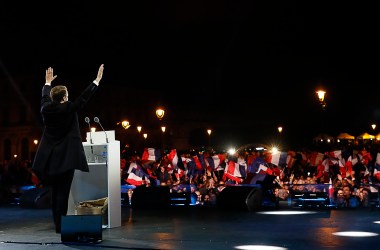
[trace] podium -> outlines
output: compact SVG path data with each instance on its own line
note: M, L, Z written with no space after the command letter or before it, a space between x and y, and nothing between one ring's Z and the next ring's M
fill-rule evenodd
M75 171L73 182L71 187L69 200L68 215L76 215L76 208L79 204L79 202L90 200L95 200L107 197L108 199L108 208L106 212L106 223L103 222L102 228L112 228L121 226L121 195L120 172L120 141L114 140L111 135L112 140L107 143L104 131L100 132L92 132L93 143L89 142L89 137L87 137L87 142L83 142L83 144L89 167L89 172L83 172L79 170ZM115 131L107 131L111 134Z

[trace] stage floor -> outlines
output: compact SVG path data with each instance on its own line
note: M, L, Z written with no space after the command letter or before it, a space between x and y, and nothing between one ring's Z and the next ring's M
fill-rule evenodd
M56 234L52 223L50 209L36 209L22 208L17 205L0 206L0 248L9 250L18 249L54 249L162 249L267 249L279 250L290 249L319 249L377 249L380 241L380 223L380 212L377 208L373 209L355 209L339 210L335 209L315 210L290 209L276 210L267 210L256 212L233 210L223 210L207 207L175 207L167 209L133 209L129 207L122 207L122 226L120 227L102 230L102 243L62 243L60 234ZM351 237L336 235L340 232L352 232L356 231L370 234L363 237ZM263 212L293 212L293 211L302 213L289 215L279 214L267 214ZM258 248L258 245L268 247L266 248Z

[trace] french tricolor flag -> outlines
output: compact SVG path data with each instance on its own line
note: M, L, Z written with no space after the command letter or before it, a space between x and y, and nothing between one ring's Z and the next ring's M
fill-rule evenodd
M288 154L287 152L278 152L268 155L269 160L268 158L267 162L270 163L271 163L277 166L281 166L285 165L287 160Z
M128 178L126 180L127 183L131 185L139 186L143 184L144 182L143 178L136 175L132 172L130 174L129 172Z
M183 166L182 158L178 156L176 149L173 149L169 152L168 157L168 158L171 163L175 169L177 168L179 164Z
M242 182L241 176L242 178L242 176L240 172L240 168L238 163L231 161L229 161L229 162L226 168L225 167L224 177L227 178L228 178L237 182Z
M210 165L213 170L219 170L222 168L219 168L221 164L225 161L226 157L225 154L217 154L212 156L211 155L212 162L210 162Z
M142 156L142 160L145 161L159 161L161 159L161 155L159 149L151 148L145 148Z
M131 162L128 168L127 173L130 173L134 170L132 169L137 169L138 167L138 166L135 162Z
M324 156L324 154L319 152L315 152L317 151L311 153L310 161L310 165L313 166L317 166L322 163Z
M293 165L295 161L295 156L294 158L293 154L289 154L289 152L286 160L286 167L291 168Z

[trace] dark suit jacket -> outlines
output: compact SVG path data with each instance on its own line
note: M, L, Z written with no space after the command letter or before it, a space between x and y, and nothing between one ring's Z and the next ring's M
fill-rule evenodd
M85 105L98 87L95 83L91 83L74 102L68 101L64 103L53 102L50 97L51 86L46 85L42 88L41 113L44 125L44 131L38 148L35 157L32 168L39 178L42 179L49 175L56 175L72 169L77 169L88 173L89 169L84 151L79 127L77 111Z

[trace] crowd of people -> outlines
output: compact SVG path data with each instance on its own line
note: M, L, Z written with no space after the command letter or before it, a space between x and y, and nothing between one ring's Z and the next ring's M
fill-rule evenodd
M135 186L169 186L171 193L190 192L192 204L215 204L219 193L228 185L258 185L264 189L268 198L276 205L280 200L287 200L298 193L327 193L330 205L338 207L367 207L371 205L371 199L378 201L378 185L380 181L380 154L377 149L369 146L357 146L322 152L315 150L276 152L269 150L255 150L251 148L246 148L231 155L227 153L217 153L210 151L196 151L178 152L174 149L161 156L156 149L145 149L143 156L129 154L124 150L122 155L121 170L122 184L127 184Z
M281 200L286 201L297 193L318 192L327 194L331 204L337 207L367 207L371 205L371 199L378 201L378 187L380 183L380 154L377 148L366 147L351 147L325 152L320 152L313 150L278 152L273 152L269 150L256 150L249 148L239 151L231 155L226 152L219 153L203 150L178 151L174 149L166 152L151 148L146 148L143 154L130 153L125 147L121 152L121 185L127 185L131 187L129 195L133 193L133 188L140 186L168 186L171 193L189 193L191 205L215 205L219 194L227 185L252 185L262 187L265 191L266 197L276 205ZM31 168L31 162L13 159L0 164L0 203L8 202L10 198L20 195L23 186L30 186L39 187L41 183Z

